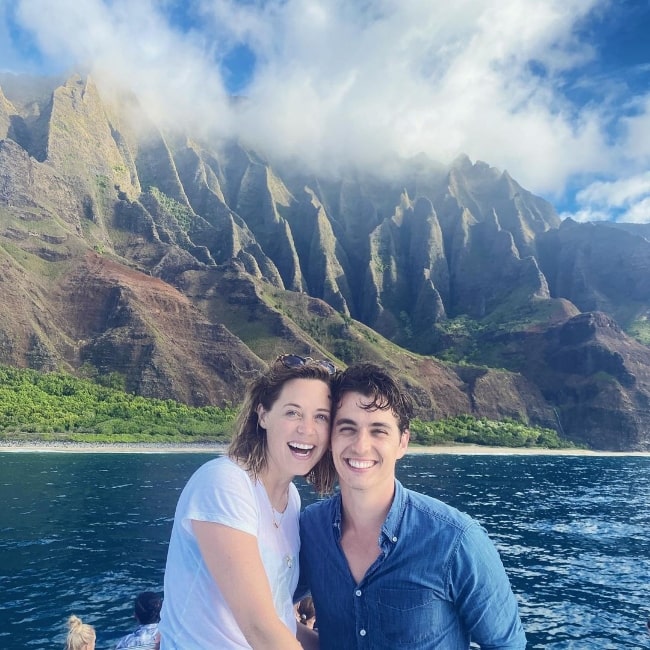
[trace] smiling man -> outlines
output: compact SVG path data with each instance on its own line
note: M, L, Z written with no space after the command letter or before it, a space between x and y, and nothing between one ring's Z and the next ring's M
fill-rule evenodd
M313 594L321 650L408 648L412 650L467 650L472 641L485 649L525 649L526 641L515 598L497 550L482 527L470 517L433 498L404 488L395 477L396 462L407 453L412 405L409 397L386 371L372 364L358 364L347 369L334 380L331 446L334 463L339 476L340 494L307 507L301 517L301 588Z

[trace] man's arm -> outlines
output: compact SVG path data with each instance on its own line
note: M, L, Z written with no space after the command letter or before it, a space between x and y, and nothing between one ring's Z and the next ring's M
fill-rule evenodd
M271 590L259 552L256 538L250 534L216 523L192 520L192 526L203 558L213 578L218 585L240 628L250 646L256 650L300 650L301 646L294 635L282 622L275 611Z
M477 525L472 525L466 532L456 554L451 585L452 595L465 627L470 632L472 640L479 645L482 650L526 650L526 639L519 615L517 602L497 550L484 529Z

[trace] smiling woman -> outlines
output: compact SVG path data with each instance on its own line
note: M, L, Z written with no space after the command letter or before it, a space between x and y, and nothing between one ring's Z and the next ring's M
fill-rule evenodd
M184 647L299 649L292 597L298 581L298 568L300 496L292 480L296 475L305 476L320 493L332 488L335 470L328 450L331 403L329 369L309 358L296 365L284 363L280 357L266 373L252 382L248 388L228 455L208 462L196 471L185 486L177 506L165 570L165 598L159 627L162 637L161 650L176 650ZM193 612L190 621L186 612Z

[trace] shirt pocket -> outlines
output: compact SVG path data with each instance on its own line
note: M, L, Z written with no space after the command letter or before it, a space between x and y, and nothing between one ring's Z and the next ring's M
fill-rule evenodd
M386 642L392 643L395 648L411 647L415 648L424 647L429 648L431 643L438 637L444 636L444 629L451 623L449 603L440 600L432 590L416 589L384 588L377 591L377 615L380 632Z

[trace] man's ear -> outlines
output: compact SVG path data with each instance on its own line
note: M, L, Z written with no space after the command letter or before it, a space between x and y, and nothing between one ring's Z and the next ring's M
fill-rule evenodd
M399 445L398 458L401 459L405 454L408 448L408 444L410 440L410 429L405 429L400 435Z

